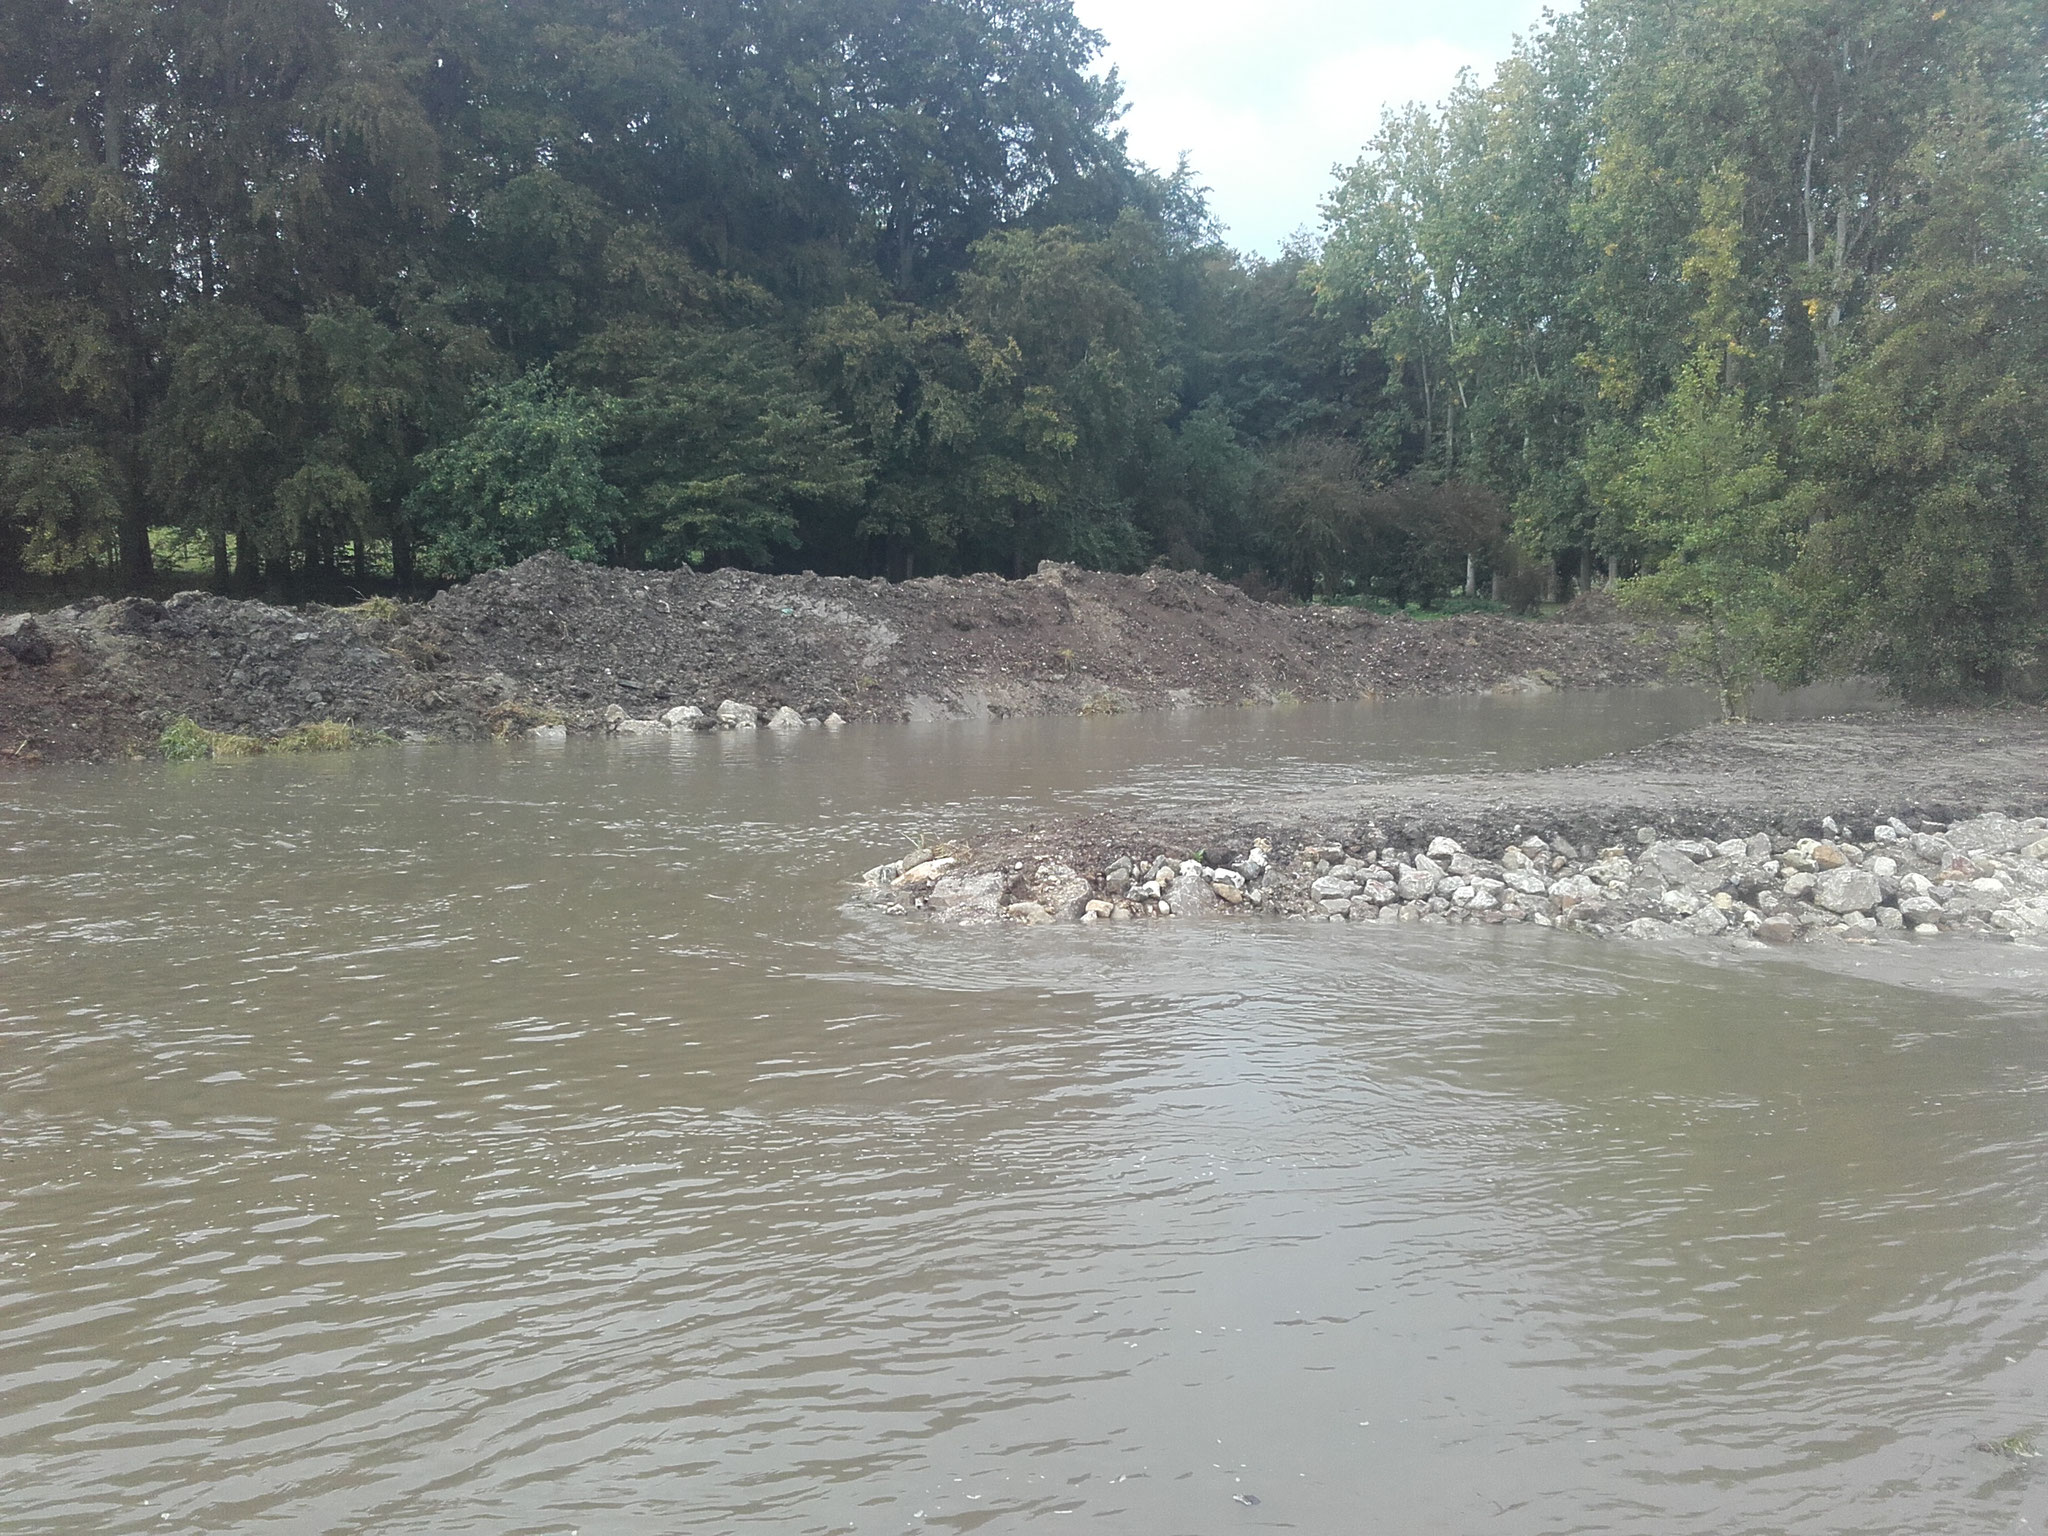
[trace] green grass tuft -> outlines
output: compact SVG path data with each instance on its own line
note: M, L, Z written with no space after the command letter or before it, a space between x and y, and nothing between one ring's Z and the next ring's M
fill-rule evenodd
M159 741L159 751L164 760L171 762L182 762L202 760L212 756L211 733L206 731L188 718L181 717L163 731Z
M346 751L373 743L376 738L349 725L328 721L309 723L270 742L269 750L282 753L321 753Z
M349 725L329 721L310 723L269 741L250 736L208 730L185 716L178 718L160 735L158 747L163 760L173 762L238 759L271 753L325 753L345 751L374 744L384 738Z
M165 730L159 740L159 751L166 761L179 762L247 757L261 754L266 748L258 738L207 730L186 717L180 717Z

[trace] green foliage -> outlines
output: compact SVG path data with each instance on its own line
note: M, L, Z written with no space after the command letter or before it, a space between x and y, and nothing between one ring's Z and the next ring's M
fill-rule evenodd
M1518 612L1508 604L1488 598L1455 596L1444 599L1429 609L1415 603L1403 604L1389 598L1353 596L1330 599L1332 606L1346 607L1389 616L1397 614L1422 621L1474 616L1507 616Z
M1786 671L1872 666L1912 693L1992 692L2010 685L2039 653L2048 564L2038 512L2042 330L2044 105L2048 105L2048 23L2019 0L1934 8L1893 0L1711 0L1679 7L1594 0L1525 41L1489 82L1467 81L1437 110L1396 113L1334 193L1316 290L1334 321L1342 304L1355 355L1385 363L1387 417L1401 425L1389 469L1455 470L1511 499L1519 551L1503 554L1502 571L1524 588L1523 552L1562 575L1590 575L1603 562L1638 571L1635 600L1698 619L1707 670L1724 675L1734 705L1768 656Z
M1357 577L1367 537L1367 509L1371 494L1370 474L1355 446L1335 438L1303 438L1275 455L1265 501L1273 568L1299 597L1330 596Z
M777 338L763 331L678 329L635 321L615 323L580 349L570 365L599 389L593 398L607 403L603 471L626 511L612 556L625 564L767 564L777 551L797 546L799 519L807 512L859 505L867 469L853 449L849 432L797 374L793 355Z
M549 548L628 565L797 565L863 574L1028 569L1046 557L1135 570L1157 560L1324 593L1430 604L1494 578L1523 610L1607 565L1673 611L1764 611L1727 573L1754 558L1797 589L1785 626L1728 633L1791 668L1876 667L1912 693L1999 692L2040 666L2048 543L2040 525L2048 28L2037 0L1592 1L1547 18L1489 77L1467 76L1440 105L1396 112L1331 191L1321 236L1264 261L1227 250L1190 165L1152 171L1127 158L1119 86L1069 0L818 1L691 5L273 0L25 0L0 16L0 584L31 571L140 585L164 531L222 587L341 587L340 564L450 577ZM1767 460L1798 515L1746 553L1718 508Z
M381 740L373 733L363 731L351 725L329 721L310 723L279 736L265 745L266 751L285 754L332 753L359 749Z
M1643 574L1623 584L1621 595L1626 604L1692 622L1693 634L1680 651L1684 659L1714 683L1726 719L1743 718L1751 692L1770 670L1769 654L1785 604L1782 575L1796 551L1796 523L1783 498L1785 481L1769 424L1721 382L1726 357L1714 346L1702 346L1665 407L1649 421L1638 449L1608 490L1636 543L1649 552Z
M1813 412L1805 443L1820 519L1801 574L1808 598L1807 652L1825 663L1876 668L1916 697L2001 693L2027 672L2048 636L2048 267L2042 214L2048 186L2040 161L1999 128L1985 98L1975 94L1933 127L1913 157L1918 193L1929 210L1840 384Z
M159 742L159 749L164 760L172 762L241 758L262 754L264 748L262 742L252 737L206 730L187 718L181 717L164 731Z
M122 476L101 445L81 430L66 428L46 428L0 437L0 587L18 578L28 560L61 567L95 560L118 528L121 516Z
M344 752L372 745L384 738L348 724L327 721L308 724L267 741L260 738L205 729L186 717L181 717L165 729L159 740L159 754L168 762L238 759L273 753L296 754Z
M604 458L620 408L616 400L559 387L544 369L483 390L471 429L459 440L422 456L422 480L409 502L428 544L430 564L451 575L466 575L557 549L586 562L618 557L625 521L625 497L604 475Z

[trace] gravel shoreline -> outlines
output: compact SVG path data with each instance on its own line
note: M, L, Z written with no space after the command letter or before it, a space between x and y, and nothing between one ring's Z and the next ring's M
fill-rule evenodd
M888 911L956 924L1287 918L1318 921L1526 924L1644 940L1691 938L1777 943L1965 934L2048 942L2048 710L2008 709L1711 728L1584 765L1539 772L1393 778L1358 790L1229 807L1191 818L1097 818L910 853L864 875L865 898Z

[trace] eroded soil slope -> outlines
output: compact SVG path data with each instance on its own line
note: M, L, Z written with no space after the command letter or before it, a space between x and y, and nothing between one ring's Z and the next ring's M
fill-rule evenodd
M1206 577L1160 570L1132 578L1049 565L1029 579L941 578L902 583L748 573L642 573L598 569L546 555L400 610L289 609L189 592L169 601L86 602L0 630L0 761L77 761L144 751L170 719L187 715L210 729L265 736L324 719L385 731L461 736L511 729L548 714L593 729L614 706L637 719L690 703L713 709L723 699L856 720L984 714L1097 712L1257 701L1636 684L1665 676L1667 644L1636 626L1461 618L1423 623L1348 610L1270 606Z

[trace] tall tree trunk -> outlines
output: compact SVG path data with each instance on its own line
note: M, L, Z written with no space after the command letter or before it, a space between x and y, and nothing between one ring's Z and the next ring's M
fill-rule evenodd
M898 215L897 285L900 293L907 295L910 291L914 273L915 239L915 204L908 184L903 189Z
M401 529L393 532L392 549L395 582L403 590L412 590L415 580L415 560L414 543L408 531Z
M224 530L216 529L210 534L211 554L214 573L213 580L215 592L226 593L231 585L232 571L227 535Z
M254 542L246 532L238 532L235 537L235 570L234 583L237 590L246 595L254 593L261 584L261 569L260 558Z
M1433 393L1425 352L1418 355L1418 363L1424 395L1425 409L1425 433L1423 449L1423 460L1427 461L1434 430Z
M150 544L150 525L147 510L137 500L124 509L119 530L118 544L124 584L130 592L143 592L154 578L153 556Z
M1465 596L1469 598L1477 596L1477 570L1475 554L1468 552L1465 585L1464 590Z
M155 574L150 539L150 519L136 457L135 435L143 415L139 383L133 383L125 398L128 430L122 456L127 488L118 533L118 551L123 583L131 593L146 590ZM129 52L128 39L114 37L108 50L106 84L102 104L102 149L106 167L118 181L126 178ZM129 269L125 251L126 223L112 230L114 266L122 281L124 307L133 296L127 292ZM127 314L129 335L135 331L132 309Z

